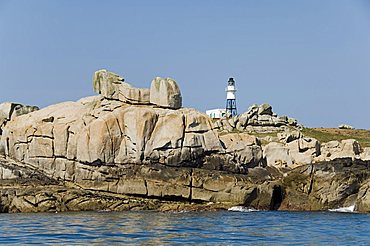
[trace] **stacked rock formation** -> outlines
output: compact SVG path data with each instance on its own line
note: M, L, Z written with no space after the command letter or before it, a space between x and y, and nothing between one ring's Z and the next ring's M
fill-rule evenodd
M104 98L118 100L125 103L142 105L149 104L153 104L164 108L179 109L182 105L182 99L180 90L177 84L173 79L156 77L152 82L150 89L148 88L134 88L120 76L106 70L100 70L94 73L93 86L94 91L102 95Z
M319 141L314 138L306 137L298 130L292 130L288 128L283 132L279 132L276 138L271 141L263 147L264 151L264 157L268 166L273 166L279 168L295 168L295 167L313 163L317 161L319 156L321 156L321 145Z
M267 142L263 147L263 155L266 165L281 168L293 168L304 165L322 162L328 162L343 159L359 160L366 161L370 160L370 147L362 148L357 140L353 139L347 139L340 141L330 141L326 143L320 143L316 138L306 137L298 130L294 130L287 128L285 131L277 133L277 137L269 137L271 136L260 138L266 142Z
M302 126L300 126L295 119L284 116L277 116L272 110L272 106L268 104L264 104L260 105L255 104L249 107L248 111L236 117L220 119L214 123L215 128L223 132L233 132L238 131L257 132L262 133L280 131L286 127L294 127L298 128Z
M41 110L15 119L7 125L4 131L3 144L6 148L6 154L20 161L36 164L44 163L52 170L54 161L83 163L148 164L158 163L173 166L197 166L200 159L210 153L216 153L223 156L227 155L222 143L207 116L193 109L183 109L173 110L168 108L181 106L180 96L173 96L178 87L174 80L153 80L151 91L157 91L153 98L159 98L157 88L159 81L164 100L153 106L148 106L148 91L131 87L126 82L124 85L120 76L104 71L98 71L94 77L94 88L103 95L80 99L78 102L68 102L50 106ZM246 164L256 165L253 155L248 157ZM256 145L252 154L261 149ZM169 87L169 91L162 89ZM253 144L257 142L252 139Z

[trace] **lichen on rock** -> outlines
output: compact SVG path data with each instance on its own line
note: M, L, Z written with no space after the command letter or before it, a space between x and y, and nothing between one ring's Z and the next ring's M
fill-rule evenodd
M152 104L160 107L174 109L179 109L182 105L182 99L180 90L175 80L168 78L163 78L157 77L152 81L150 89L148 88L134 88L129 83L125 82L124 78L116 74L103 69L95 72L93 78L93 90L108 99L118 100L125 103L144 105L148 104Z
M112 99L121 101L126 103L137 104L149 104L149 89L143 88L136 88L132 87L129 83L125 82L124 78L114 73L110 72L106 70L99 70L94 73L93 80L93 90L108 99Z
M175 80L168 78L163 78L157 77L152 81L150 89L150 101L151 103L162 107L176 109L180 108L182 105L182 98L180 90Z

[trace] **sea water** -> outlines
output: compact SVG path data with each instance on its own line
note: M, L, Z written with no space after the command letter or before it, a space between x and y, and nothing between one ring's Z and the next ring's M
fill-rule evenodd
M99 245L116 244L125 245L129 244L136 245L182 245L186 244L213 245L303 245L370 245L370 214L329 212L296 212L260 211L236 208L231 211L166 213L150 211L104 212L46 213L24 214L0 214L0 244L35 244L54 245L61 244L72 245L95 244Z

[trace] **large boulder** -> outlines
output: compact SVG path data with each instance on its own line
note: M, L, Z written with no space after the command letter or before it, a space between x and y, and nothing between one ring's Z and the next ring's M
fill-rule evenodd
M320 156L320 144L317 140L313 138L302 137L286 143L280 143L272 142L268 144L264 147L263 155L266 160L268 166L271 166L279 168L293 168L299 166L313 163L315 157Z
M150 91L146 88L133 88L130 84L125 82L124 78L114 73L110 72L106 70L99 70L94 73L93 82L93 87L94 91L100 94L104 97L108 99L112 99L121 101L126 103L135 104L149 104L149 95Z
M247 112L242 113L240 116L230 118L226 124L224 123L224 119L220 119L217 124L217 128L221 131L232 132L236 130L239 131L244 131L260 133L268 133L284 131L288 129L297 129L303 127L297 123L297 120L290 118L286 116L279 116L272 111L272 106L266 103L260 105L254 104L249 107Z
M170 78L165 78L157 77L152 81L150 89L150 103L154 104L161 107L175 109L181 108L182 104L182 98L181 93L179 87L176 82L176 81Z
M268 115L272 116L273 114L272 110L272 106L266 103L262 104L258 107L258 114L261 115Z
M268 166L276 167L280 168L285 167L291 167L293 163L293 159L289 152L289 148L283 144L281 143L277 143L273 142L268 144L264 147L263 154L263 156L265 159Z
M360 158L360 155L362 151L361 147L357 140L353 139L346 139L348 140L336 141L332 141L322 144L321 151L321 155L316 158L316 161L329 161L337 159L346 158ZM365 155L364 153L363 156Z
M124 78L123 78L117 74L108 71L104 69L95 72L93 78L93 90L96 92L109 99L118 99L118 96L119 88L122 84L123 81L124 83Z
M297 166L309 164L313 163L315 157L319 156L320 154L320 143L315 139L314 138L302 137L286 144L286 145L289 149L289 154L292 158L293 159L293 163Z
M162 108L177 109L181 108L182 104L182 99L179 87L174 79L156 77L152 82L150 88L135 88L125 81L125 79L117 74L108 71L103 69L95 72L93 78L93 87L94 91L102 95L104 98L109 99L118 100L125 103L142 105L153 104Z
M259 165L262 159L262 149L259 140L254 136L244 133L230 133L219 137L225 149L226 153L230 154L235 161L241 165L244 165L249 168L251 167L255 167Z
M355 128L353 126L346 124L342 124L337 127L340 129L352 130Z
M286 129L288 130L278 133L277 132L277 136L280 141L284 143L288 143L301 138L303 137L301 132L298 130L294 130Z

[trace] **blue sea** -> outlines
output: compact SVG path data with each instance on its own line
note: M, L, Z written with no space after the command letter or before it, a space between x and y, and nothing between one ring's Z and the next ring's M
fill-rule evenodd
M61 244L72 245L110 245L182 245L186 244L199 245L347 245L370 245L370 214L327 212L291 212L269 211L255 211L235 212L229 211L203 212L166 213L151 211L129 211L125 212L84 212L64 213L0 214L0 244L19 244L23 245L32 244L55 245Z

